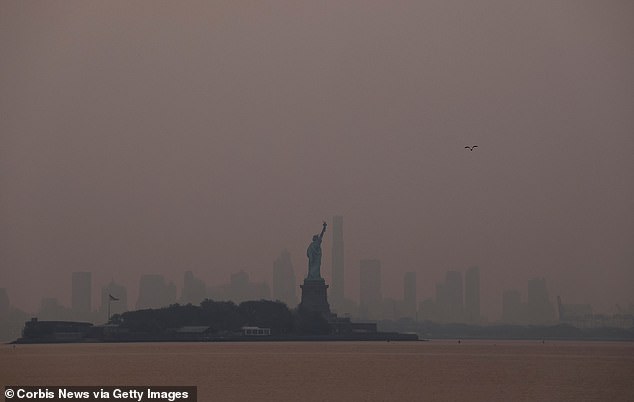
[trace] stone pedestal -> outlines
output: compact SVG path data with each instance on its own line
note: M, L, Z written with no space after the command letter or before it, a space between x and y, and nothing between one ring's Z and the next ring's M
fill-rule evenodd
M309 312L318 312L323 314L326 316L330 315L330 308L327 299L327 290L328 286L323 279L319 280L311 280L305 279L304 284L299 286L302 290L302 296L299 308L301 310Z

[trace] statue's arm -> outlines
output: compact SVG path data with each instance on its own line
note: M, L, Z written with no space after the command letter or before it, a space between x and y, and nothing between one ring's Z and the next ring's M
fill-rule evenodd
M323 225L323 227L319 237L320 241L320 243L322 239L326 229L327 224L324 220Z

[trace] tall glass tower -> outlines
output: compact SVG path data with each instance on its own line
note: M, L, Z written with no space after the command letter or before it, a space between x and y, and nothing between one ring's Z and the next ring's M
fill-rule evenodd
M342 308L344 300L344 252L343 229L343 216L334 216L333 219L332 262L332 279L330 296L330 300L335 310L338 308Z

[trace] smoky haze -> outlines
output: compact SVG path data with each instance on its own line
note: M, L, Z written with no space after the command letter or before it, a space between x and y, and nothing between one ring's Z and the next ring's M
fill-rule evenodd
M253 280L271 282L273 262L284 248L290 252L298 281L306 276L306 248L323 221L344 215L346 296L357 300L359 289L359 259L381 259L384 295L402 298L404 272L417 271L419 299L434 296L434 286L448 271L480 266L483 313L494 319L498 317L503 289L525 290L529 278L546 277L551 297L558 295L573 303L590 303L601 312L634 302L634 3L627 1L509 1L192 2L30 2L5 0L0 5L0 287L6 287L13 305L36 312L41 296L53 296L69 306L71 272L91 270L95 305L100 287L112 279L128 287L130 306L135 304L141 274L161 273L181 287L183 271L190 270L211 286L227 282L230 274L244 268ZM330 281L331 231L324 236L323 275ZM478 144L472 152L463 147Z

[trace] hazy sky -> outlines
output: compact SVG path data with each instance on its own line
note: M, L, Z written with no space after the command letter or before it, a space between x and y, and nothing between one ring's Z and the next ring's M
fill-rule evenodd
M111 278L127 286L132 307L136 302L139 276L144 273L161 273L181 287L183 270L191 270L211 286L227 282L230 273L244 268L254 280L270 281L273 261L285 247L290 251L298 281L307 274L306 248L324 219L343 214L346 257L346 295L357 299L360 258L378 258L382 261L384 295L401 298L403 272L417 271L419 299L434 297L434 287L446 271L480 265L484 314L497 319L503 289L526 290L527 279L545 276L552 299L560 294L566 303L592 303L598 311L615 311L615 304L634 303L634 1L622 1L304 1L97 2L85 1L42 2L0 0L0 287L7 287L13 305L35 312L42 296L52 296L69 305L71 271L93 271L94 293ZM330 280L331 233L325 233L323 275ZM472 153L463 147L478 144Z

